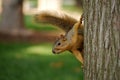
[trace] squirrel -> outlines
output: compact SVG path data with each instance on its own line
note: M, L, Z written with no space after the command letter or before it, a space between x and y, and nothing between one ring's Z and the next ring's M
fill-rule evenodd
M84 40L83 33L83 27L82 22L82 18L81 16L80 21L78 21L70 16L67 15L67 14L54 11L40 11L42 12L36 15L35 16L35 21L39 23L40 22L52 24L62 29L66 32L65 35L60 35L60 36L56 42L55 43L53 47L52 52L56 54L63 52L67 50L73 53L73 56L74 54L76 58L83 64L83 38Z
M79 28L83 28L82 21L82 17L80 21L80 22L75 23L73 27L68 33L64 35L60 35L60 36L56 42L55 43L53 49L52 48L53 53L57 54L63 52L67 50L73 53L73 54L83 65L83 38L84 40L83 35L79 34L78 28L79 30Z

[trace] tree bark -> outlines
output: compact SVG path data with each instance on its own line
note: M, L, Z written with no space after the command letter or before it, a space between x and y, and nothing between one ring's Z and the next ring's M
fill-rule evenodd
M85 58L84 65L84 72L85 74L84 79L87 80L120 80L120 0L83 0L84 14L84 21L85 26L84 31L84 60Z
M0 26L0 32L4 33L8 33L9 34L10 33L19 32L20 29L24 27L23 14L22 8L23 4L23 0L2 0L2 9L3 7L2 11L3 9L2 14L2 18Z

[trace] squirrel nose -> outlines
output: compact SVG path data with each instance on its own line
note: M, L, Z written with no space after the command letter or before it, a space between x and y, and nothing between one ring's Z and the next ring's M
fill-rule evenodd
M56 52L53 50L52 51L55 55Z

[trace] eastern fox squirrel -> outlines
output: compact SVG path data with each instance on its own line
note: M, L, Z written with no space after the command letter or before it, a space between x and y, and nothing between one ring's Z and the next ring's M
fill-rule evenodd
M52 52L57 54L58 53L64 52L62 51L68 50L74 54L72 55L76 55L75 56L83 65L83 53L82 55L83 51L83 35L79 34L79 33L78 29L84 27L82 25L82 21L75 23L73 27L68 33L64 35L60 35L60 39L59 37L57 41L56 41L52 51L54 51Z
M81 16L80 21L78 21L75 19L63 13L60 13L48 11L42 11L41 13L36 15L35 18L36 22L41 22L48 23L58 26L58 27L63 29L66 32L65 35L60 35L60 39L59 37L58 39L55 43L52 50L54 54L60 53L66 50L68 50L73 53L78 60L83 64L83 53L82 55L83 51L83 27L82 22L82 18Z

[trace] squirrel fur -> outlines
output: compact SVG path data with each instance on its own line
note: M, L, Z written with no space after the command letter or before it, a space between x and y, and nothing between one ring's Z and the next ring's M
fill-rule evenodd
M35 15L35 21L38 22L48 23L56 26L62 29L66 32L65 35L60 35L60 36L56 42L55 43L52 50L54 52L52 53L58 54L67 50L73 53L73 54L83 65L83 43L84 39L83 32L82 18L82 16L78 22L76 19L75 19L67 15L67 14L54 11L41 11L39 14Z
M45 23L46 23L54 25L60 28L66 32L68 32L73 26L77 21L78 23L77 19L74 18L68 15L63 12L51 11L48 10L46 11L47 10L43 11L45 10L42 11L38 14L35 15L35 21L38 23L42 23L40 22Z
M73 27L68 33L64 35L60 35L60 39L59 37L58 39L55 43L52 51L54 52L52 53L58 54L67 50L73 53L73 54L83 65L83 41L84 39L83 35L79 34L78 29L83 27L82 23L80 22L82 21L75 23Z

